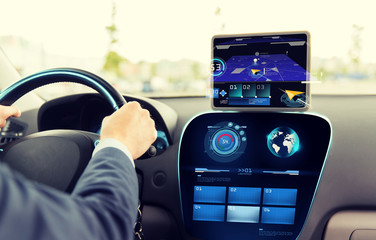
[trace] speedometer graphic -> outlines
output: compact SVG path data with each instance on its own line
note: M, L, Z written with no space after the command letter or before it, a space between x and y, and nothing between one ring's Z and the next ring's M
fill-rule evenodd
M225 130L220 130L215 133L213 139L212 137L212 142L213 150L218 154L226 156L229 155L233 154L239 147L239 135L235 132L233 130L227 129L223 129Z
M243 153L246 146L247 140L245 133L246 126L241 126L235 123L231 122L221 122L212 126L208 126L208 132L205 138L205 151L214 161L219 162L228 163L234 161L240 157Z

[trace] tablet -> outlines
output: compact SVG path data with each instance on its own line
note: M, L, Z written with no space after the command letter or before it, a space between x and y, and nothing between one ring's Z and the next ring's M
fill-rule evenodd
M234 110L238 111L259 110L276 110L303 111L309 109L310 99L310 36L308 32L279 32L277 33L267 33L232 35L217 35L212 38L212 60L211 64L212 78L212 108L218 110Z

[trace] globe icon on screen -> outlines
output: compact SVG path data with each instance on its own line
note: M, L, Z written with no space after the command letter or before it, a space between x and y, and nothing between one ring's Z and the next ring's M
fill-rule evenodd
M282 158L286 158L291 156L298 151L300 142L299 143L299 138L296 132L292 129L288 127L278 127L273 130L267 137L267 145L271 153L276 156Z

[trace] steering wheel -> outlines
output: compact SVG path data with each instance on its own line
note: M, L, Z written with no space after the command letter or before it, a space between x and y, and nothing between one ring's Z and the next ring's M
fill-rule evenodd
M5 162L13 169L21 173L28 178L35 181L43 183L57 189L67 192L71 192L90 159L95 143L99 138L99 134L75 130L50 130L29 135L5 145L0 153L0 161ZM60 82L70 82L79 83L92 88L102 95L111 105L114 111L118 110L126 102L119 92L107 82L98 76L83 70L68 68L61 68L43 71L25 78L15 83L3 91L0 95L0 104L9 106L27 93L37 88L48 84Z

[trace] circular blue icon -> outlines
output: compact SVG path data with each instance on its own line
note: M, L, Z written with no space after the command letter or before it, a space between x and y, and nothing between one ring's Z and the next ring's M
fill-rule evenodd
M219 163L230 163L238 159L243 155L247 145L248 140L247 139L245 129L248 127L244 126L241 126L233 122L229 122L220 122L212 126L208 126L208 131L205 136L204 147L205 151L212 160ZM238 130L235 129L235 126L239 126Z
M230 129L223 129L215 133L212 139L212 145L214 152L215 152L220 155L230 155L236 151L239 147L239 137L237 133Z
M233 137L227 134L225 134L221 135L218 139L218 141L217 146L221 149L223 150L230 149L234 143Z
M296 132L292 129L288 127L279 127L277 128L276 128L272 131L270 133L267 137L267 145L271 153L276 156L280 158L287 158L291 156L299 150L300 141L298 136Z
M216 58L212 59L211 67L212 75L215 77L217 77L223 74L226 70L226 66L225 62L221 59L219 58Z

